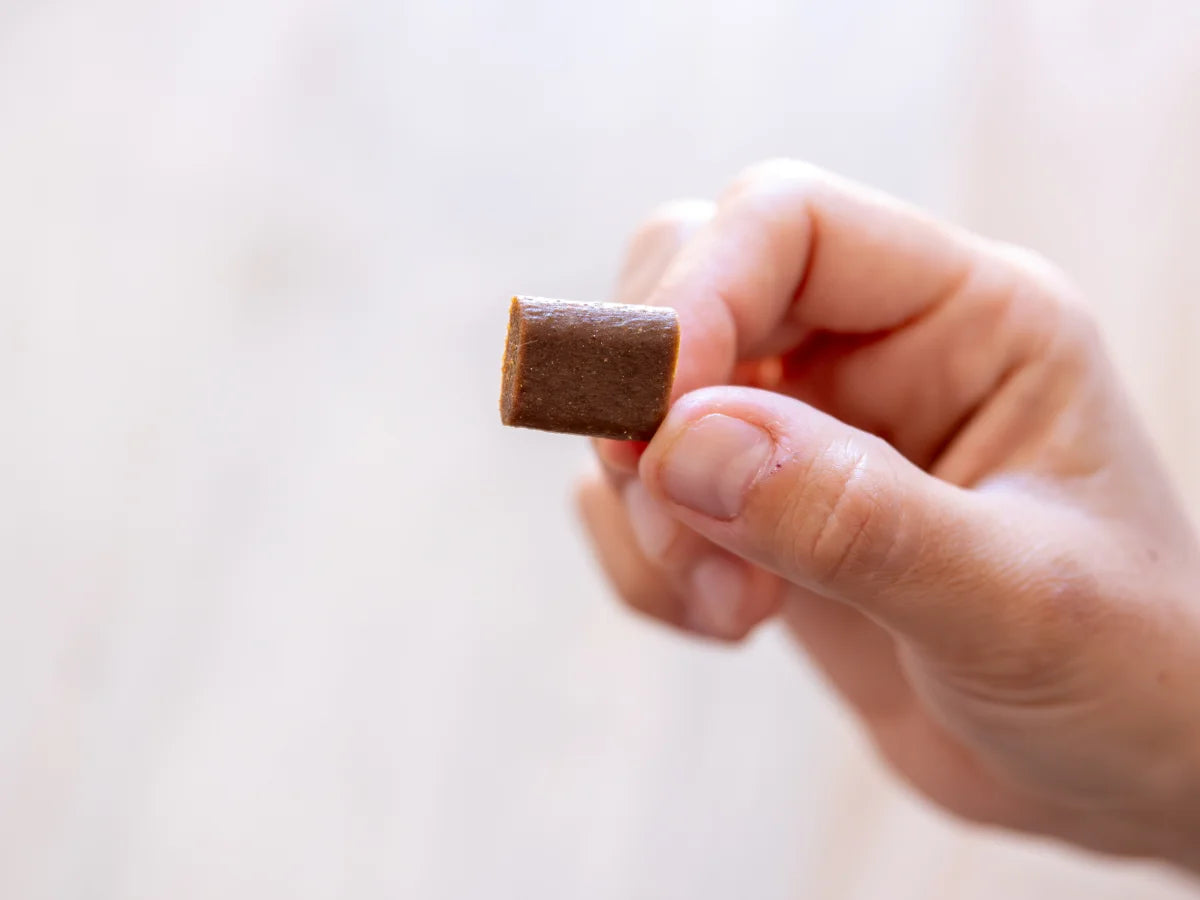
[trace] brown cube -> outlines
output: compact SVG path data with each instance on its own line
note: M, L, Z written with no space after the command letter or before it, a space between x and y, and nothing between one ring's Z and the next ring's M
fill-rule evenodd
M507 425L617 439L649 440L667 413L679 345L679 323L675 311L668 308L566 301L514 296L511 305L503 369L501 419Z

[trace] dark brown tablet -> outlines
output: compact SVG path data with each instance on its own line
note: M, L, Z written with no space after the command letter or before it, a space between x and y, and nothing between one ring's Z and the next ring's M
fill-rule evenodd
M617 439L649 440L667 413L679 345L679 323L675 311L668 308L566 301L516 296L511 302L500 402L502 422L506 425Z

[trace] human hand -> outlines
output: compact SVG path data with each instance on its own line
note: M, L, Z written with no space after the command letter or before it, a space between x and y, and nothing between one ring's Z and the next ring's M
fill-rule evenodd
M798 163L777 160L745 172L716 204L690 202L666 206L635 234L616 300L675 307L683 330L674 406L649 447L597 441L603 473L583 481L578 500L598 557L622 598L641 612L708 637L735 641L777 614L855 712L892 768L932 800L965 819L1059 837L1103 852L1161 857L1200 871L1200 558L1196 539L1115 377L1089 313L1065 278L1034 255L947 227L893 200Z

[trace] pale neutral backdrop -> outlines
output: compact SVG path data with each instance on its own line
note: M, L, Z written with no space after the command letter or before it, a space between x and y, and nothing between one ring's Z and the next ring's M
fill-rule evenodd
M16 898L834 898L1187 897L1198 889L1152 867L1104 864L1046 845L960 829L894 786L784 638L769 629L735 652L694 646L618 610L587 557L566 503L568 480L587 457L581 440L500 429L495 408L506 299L514 291L603 300L627 229L657 200L713 192L744 163L781 153L810 159L1057 258L1094 297L1123 372L1193 510L1200 510L1197 342L1200 338L1200 8L1191 2L688 2L580 4L539 0L10 0L0 6L0 465L0 896Z

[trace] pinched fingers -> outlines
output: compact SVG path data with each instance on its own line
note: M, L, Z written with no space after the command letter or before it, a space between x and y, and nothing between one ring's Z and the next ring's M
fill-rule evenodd
M695 634L724 641L738 641L777 611L783 587L776 577L720 549L670 518L636 478L619 489L599 474L582 478L577 489L577 502L598 562L623 602L639 612Z
M654 209L633 232L628 244L613 298L616 303L644 304L655 289L662 275L686 243L713 218L716 207L711 201L697 199L681 199L665 203ZM645 446L642 442L595 439L593 443L600 461L610 479L618 486L636 472L638 459Z

